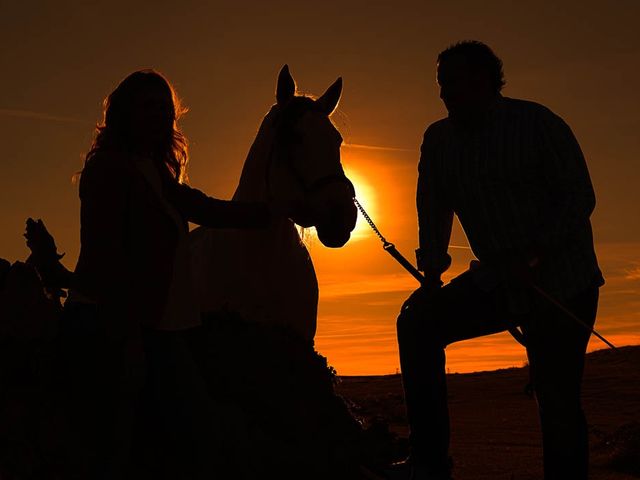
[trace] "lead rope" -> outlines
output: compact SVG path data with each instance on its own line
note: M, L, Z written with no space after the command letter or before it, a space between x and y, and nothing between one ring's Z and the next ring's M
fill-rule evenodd
M382 234L358 200L354 196L353 200L355 205L362 214L364 218L383 244L383 249L386 251L397 261L415 278L422 284L425 280L425 277L396 249L395 245L387 240ZM540 295L570 318L593 334L613 350L617 350L617 348L594 328L579 318L554 298L536 285L532 285L533 289ZM515 327L509 327L508 330L517 342L526 347L524 336L522 332Z
M376 235L378 236L383 245L383 249L387 252L411 274L415 278L422 284L426 279L396 248L394 244L386 240L373 221L358 200L354 197L353 199L354 203Z

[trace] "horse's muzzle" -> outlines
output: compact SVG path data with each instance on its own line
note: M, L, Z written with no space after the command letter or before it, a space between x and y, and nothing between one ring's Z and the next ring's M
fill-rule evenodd
M357 215L357 210L354 203L350 202L331 209L330 213L324 220L319 222L316 226L318 237L322 244L330 248L339 248L345 245L350 238L350 234L355 227Z

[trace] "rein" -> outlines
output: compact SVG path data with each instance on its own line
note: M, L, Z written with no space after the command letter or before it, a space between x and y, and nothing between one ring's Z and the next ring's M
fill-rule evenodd
M354 196L353 200L355 205L362 214L364 218L383 244L383 249L388 253L414 277L422 284L425 280L424 275L407 260L396 248L394 244L386 240L386 239L381 233L371 218L360 203Z

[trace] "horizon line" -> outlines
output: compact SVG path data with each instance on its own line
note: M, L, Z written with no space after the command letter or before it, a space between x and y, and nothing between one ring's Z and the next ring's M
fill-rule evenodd
M343 146L345 147L352 148L369 150L386 151L411 152L417 151L415 149L403 148L399 147L387 146L383 146L360 144L348 143L344 143Z
M491 370L478 370L462 372L452 371L447 371L446 375L458 375L456 376L465 375L487 374L509 370L528 368L523 365L518 366L514 365L512 366L502 367ZM337 378L377 378L384 377L401 376L401 369L398 367L397 372L376 374L346 374L342 375L338 373ZM605 348L590 350L585 353L585 357L604 351L616 353L608 347ZM640 348L640 344L630 344L617 347L619 349Z

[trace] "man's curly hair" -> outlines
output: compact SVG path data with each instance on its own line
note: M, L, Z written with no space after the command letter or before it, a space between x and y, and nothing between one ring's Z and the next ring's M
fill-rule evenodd
M485 70L491 76L493 85L496 93L500 92L506 83L503 70L503 64L500 58L494 53L490 47L480 41L472 40L466 40L455 43L444 50L438 55L437 62L439 66L455 55L459 55L464 56L473 68Z

